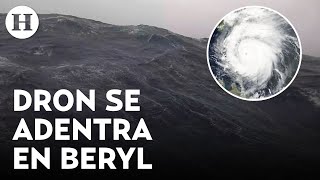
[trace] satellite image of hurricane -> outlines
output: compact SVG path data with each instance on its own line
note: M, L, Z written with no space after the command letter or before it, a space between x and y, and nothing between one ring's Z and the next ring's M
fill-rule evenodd
M280 14L268 8L256 6L250 6L235 10L225 16L218 24L214 30L210 39L208 49L208 62L212 73L218 84L230 94L241 99L253 101L258 100L263 100L271 98L277 95L286 89L294 79L298 72L302 55L299 38L295 30L288 20Z

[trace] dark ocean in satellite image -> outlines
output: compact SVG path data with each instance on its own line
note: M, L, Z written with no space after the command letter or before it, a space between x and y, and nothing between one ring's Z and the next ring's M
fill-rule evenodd
M259 174L263 176L272 172L309 172L318 170L317 165L320 159L320 80L320 58L303 55L301 68L297 77L291 86L275 98L260 102L249 102L240 100L229 95L216 84L210 73L207 65L206 52L207 39L196 39L183 36L164 29L146 25L128 26L118 26L70 16L54 14L48 15L39 15L41 23L37 33L32 38L22 41L15 39L8 34L3 23L6 16L3 13L0 17L0 84L0 122L1 170L7 174L38 175L90 174L95 175L112 173L108 171L81 171L75 170L65 171L59 170L59 148L63 146L94 146L120 147L140 146L145 148L145 161L153 164L153 171L142 171L128 170L123 173L145 173L165 175L165 172L173 172L180 176L202 173L214 174L222 173L226 176L236 176L240 173ZM150 142L142 141L135 142L121 141L87 141L83 138L78 141L23 141L10 141L22 116L28 124L32 124L35 117L40 117L53 121L55 117L74 117L83 123L86 117L122 117L130 121L134 127L143 116L154 140ZM31 92L35 89L45 89L53 93L60 89L68 89L74 92L77 88L86 93L91 89L96 89L96 113L88 110L80 113L75 111L61 112L35 112L31 111L13 112L13 89L24 89ZM13 171L13 146L51 147L56 156L52 157L52 170L48 171L41 167L39 171ZM141 89L140 102L141 112L132 113L122 112L113 113L105 111L105 91L116 88L121 89ZM123 171L111 171L115 173Z

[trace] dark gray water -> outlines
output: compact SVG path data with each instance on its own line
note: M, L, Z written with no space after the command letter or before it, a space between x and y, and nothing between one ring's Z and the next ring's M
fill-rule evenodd
M199 172L210 173L231 171L255 173L264 172L266 167L271 171L288 172L294 170L304 172L318 169L315 163L319 161L320 115L319 93L320 59L304 55L300 72L294 83L287 90L277 97L263 102L245 102L226 94L214 81L207 66L206 53L206 42L181 36L163 29L144 25L134 26L116 26L70 16L52 15L41 15L39 31L29 40L16 40L7 33L3 25L5 16L1 14L0 19L0 91L0 139L2 166L5 173L19 173L27 175L37 174L72 173L107 174L111 171L77 171L59 172L59 146L104 146L113 147L119 145L124 147L135 146L145 146L146 160L154 164L154 170L150 174L170 171L179 172L183 170L182 176ZM55 117L76 117L80 121L87 117L119 117L131 120L133 127L141 116L145 119L154 140L150 142L140 141L136 142L88 141L84 139L73 142L56 142L52 140L42 142L10 141L21 117L25 118L30 126L36 116L53 121ZM46 89L52 92L63 88L71 90L80 89L84 92L95 88L97 93L96 113L86 110L82 113L71 111L65 113L55 112L13 112L13 89L24 89L31 92L35 89ZM13 171L13 146L34 146L38 147L51 146L54 154L52 171ZM141 89L140 103L141 113L109 113L104 111L106 101L103 95L108 89Z

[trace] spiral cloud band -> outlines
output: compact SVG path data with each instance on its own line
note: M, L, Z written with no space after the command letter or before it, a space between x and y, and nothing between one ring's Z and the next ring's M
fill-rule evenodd
M293 80L297 73L300 65L301 57L301 51L300 42L297 34L293 27L288 20L278 13L268 8L252 6L253 7L245 7L234 11L226 15L219 23L214 30L208 44L208 59L209 67L215 79L221 87L234 96L247 100L262 100L270 98L278 94L288 87Z

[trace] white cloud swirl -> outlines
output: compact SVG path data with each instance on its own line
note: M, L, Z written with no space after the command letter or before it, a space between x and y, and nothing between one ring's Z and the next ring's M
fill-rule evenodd
M252 99L270 96L278 92L286 86L293 77L297 69L300 55L300 45L296 33L286 19L271 10L259 7L252 7L238 10L228 14L218 26L211 42L209 51L211 60L216 61L210 66L219 66L224 73L218 72L214 72L217 79L221 82L227 76L230 81L235 84L239 92L238 96L246 98Z

